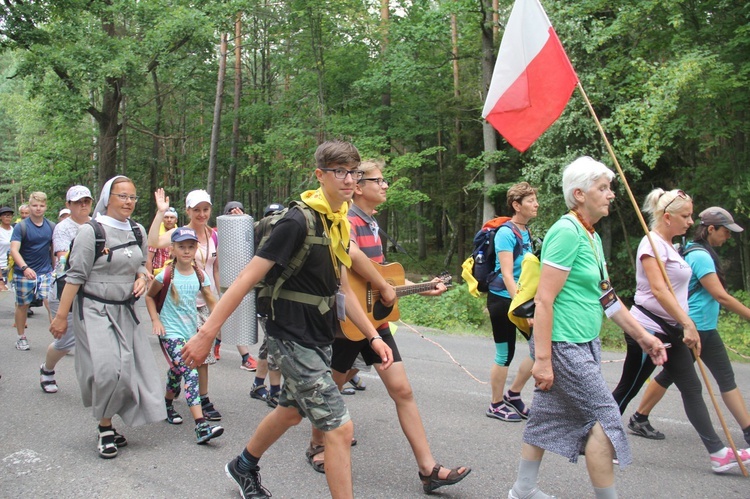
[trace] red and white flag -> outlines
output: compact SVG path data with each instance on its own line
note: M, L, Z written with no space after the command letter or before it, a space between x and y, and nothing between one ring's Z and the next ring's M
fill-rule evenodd
M502 39L490 86L482 115L513 147L523 152L561 115L578 81L577 76L539 0L516 0Z

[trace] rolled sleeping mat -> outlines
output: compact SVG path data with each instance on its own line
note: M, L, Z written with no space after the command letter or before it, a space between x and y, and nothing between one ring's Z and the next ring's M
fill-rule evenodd
M222 215L217 218L218 240L219 275L221 284L220 293L223 294L234 281L254 255L254 220L250 215ZM233 345L245 345L256 344L258 340L257 328L255 290L253 290L243 298L240 304L227 320L222 328L222 343Z

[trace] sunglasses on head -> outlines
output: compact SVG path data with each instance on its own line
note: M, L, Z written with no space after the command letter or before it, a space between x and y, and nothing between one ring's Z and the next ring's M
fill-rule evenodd
M664 213L667 213L667 208L678 198L684 199L688 199L688 195L682 190L678 190L677 193L674 198L667 203L664 208Z

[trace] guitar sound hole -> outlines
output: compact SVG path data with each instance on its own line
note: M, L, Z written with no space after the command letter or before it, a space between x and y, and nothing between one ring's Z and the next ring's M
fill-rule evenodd
M381 301L376 301L373 307L372 315L375 320L381 320L385 318L390 314L394 307L387 307L383 305Z

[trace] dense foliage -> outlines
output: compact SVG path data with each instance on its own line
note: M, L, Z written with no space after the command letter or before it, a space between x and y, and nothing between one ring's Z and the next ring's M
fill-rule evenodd
M50 193L51 209L60 209L66 187L79 181L95 189L114 171L134 177L142 195L163 185L178 207L188 190L206 186L221 33L231 33L217 149L216 204L222 206L230 189L255 213L271 201L287 201L312 184L312 153L321 139L342 138L354 141L365 157L380 156L389 161L390 197L380 214L382 225L402 243L414 242L418 259L431 258L433 273L446 268L458 276L460 260L482 220L482 196L487 193L502 212L507 185L525 179L540 187L541 210L533 229L540 235L565 209L558 189L561 166L583 153L611 162L580 95L576 92L560 120L525 154L519 154L500 138L498 154L486 159L482 140L481 35L485 0L233 0L225 2L192 2L185 0L4 1L0 15L0 203L18 205L30 191L41 189ZM571 0L543 0L543 4L613 144L639 202L653 186L683 188L696 198L696 211L717 203L735 212L739 223L749 227L748 137L750 102L750 4L725 0ZM621 186L614 213L600 224L618 290L627 297L633 286L633 254L642 231ZM747 230L723 249L732 289L750 289L750 247ZM238 111L238 135L233 138L233 50L241 46L242 92ZM485 185L482 174L489 159L497 162L497 185ZM513 2L501 0L497 43ZM136 214L144 222L154 208L148 195ZM234 38L235 19L241 19L241 37ZM456 26L455 44L451 37L451 20Z

